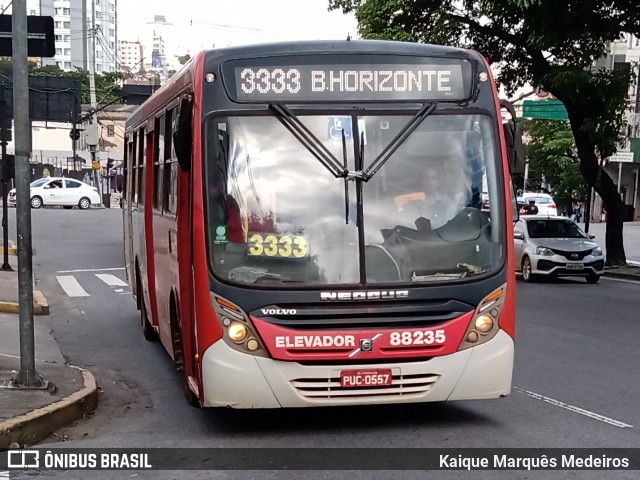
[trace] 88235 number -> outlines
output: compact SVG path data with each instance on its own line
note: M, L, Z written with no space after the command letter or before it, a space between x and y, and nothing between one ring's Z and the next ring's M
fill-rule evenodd
M390 335L390 345L395 346L403 346L444 344L446 341L445 329L439 329L437 330L416 330L410 331L392 332Z

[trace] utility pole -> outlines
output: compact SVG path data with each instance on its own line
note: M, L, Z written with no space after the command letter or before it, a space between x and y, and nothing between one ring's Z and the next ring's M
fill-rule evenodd
M100 207L102 204L102 187L99 177L100 167L96 163L96 152L99 142L97 115L95 113L97 109L97 105L95 79L95 59L96 37L97 32L95 23L96 17L96 9L95 0L91 0L91 9L92 15L91 32L89 37L90 41L89 57L89 73L90 95L90 101L92 114L89 118L89 123L86 128L85 133L85 143L89 146L91 157L92 167L94 174L94 183L98 191L100 199Z
M30 184L31 131L29 105L28 63L26 0L14 0L12 15L13 98L15 133L16 211L18 254L18 273L20 360L20 370L10 383L10 387L28 389L48 389L50 384L35 371L35 355L33 301L32 238L31 221Z

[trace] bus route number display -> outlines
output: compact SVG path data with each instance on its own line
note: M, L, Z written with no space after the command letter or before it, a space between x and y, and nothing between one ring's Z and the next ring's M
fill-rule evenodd
M247 252L248 256L296 259L305 258L308 254L308 246L306 237L295 235L279 235L272 233L261 233L250 233L248 237L247 246Z
M295 101L363 101L436 100L461 100L470 96L465 91L461 64L377 64L375 65L332 66L322 65L246 66L234 68L236 99L240 101L264 102Z

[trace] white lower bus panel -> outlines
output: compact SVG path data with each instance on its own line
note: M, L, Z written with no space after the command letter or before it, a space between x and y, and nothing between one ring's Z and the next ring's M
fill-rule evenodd
M482 345L446 356L436 357L424 362L328 365L304 365L294 362L286 362L244 354L229 348L222 340L211 346L204 354L202 366L205 399L204 406L242 408L265 408L331 406L368 404L413 403L435 401L496 398L510 393L514 352L513 339L502 330L492 340ZM393 385L372 388L362 387L346 388L340 387L340 371L358 369L392 369Z

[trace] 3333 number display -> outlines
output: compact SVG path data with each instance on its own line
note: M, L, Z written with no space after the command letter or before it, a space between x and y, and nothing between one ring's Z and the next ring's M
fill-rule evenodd
M308 254L308 245L307 240L304 236L288 235L289 234L281 235L270 233L250 233L248 239L248 256L284 258L305 258Z

